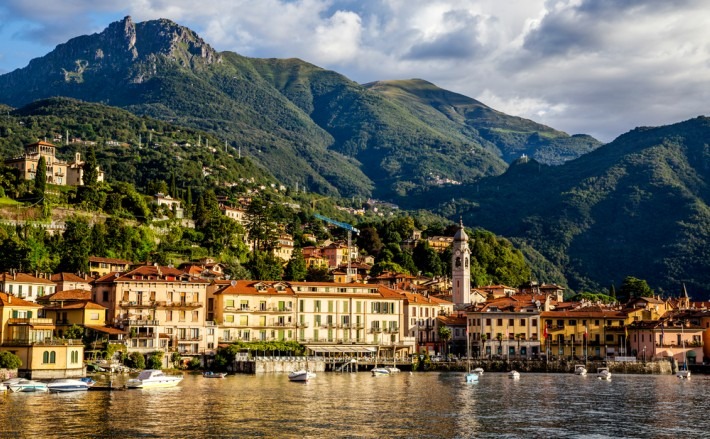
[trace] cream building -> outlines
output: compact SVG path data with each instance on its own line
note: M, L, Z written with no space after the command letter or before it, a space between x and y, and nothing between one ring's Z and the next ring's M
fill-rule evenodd
M57 286L49 278L39 277L24 273L4 273L0 274L0 292L4 292L19 298L34 302L40 297L53 294Z
M97 303L107 308L106 323L123 330L128 334L127 344L129 352L137 351L147 353L158 350L169 351L176 351L184 355L195 355L214 352L216 348L216 329L212 322L206 320L207 287L210 282L189 275L175 268L153 265L145 265L124 273L112 273L95 280L91 295Z
M21 156L5 160L5 165L18 169L23 179L28 180L34 180L37 172L37 167L41 157L45 158L47 170L47 183L58 185L62 185L79 186L83 185L83 169L84 163L81 159L80 154L76 153L74 161L68 163L56 158L56 148L54 144L42 141L36 143L25 145L25 152ZM98 181L103 181L105 175L99 169Z

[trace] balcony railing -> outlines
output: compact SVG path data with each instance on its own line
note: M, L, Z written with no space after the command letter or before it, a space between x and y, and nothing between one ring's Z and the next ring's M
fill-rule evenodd
M310 323L308 322L299 322L295 325L300 328L306 328L310 326Z
M159 324L158 320L127 320L122 320L122 324L128 326L158 326Z

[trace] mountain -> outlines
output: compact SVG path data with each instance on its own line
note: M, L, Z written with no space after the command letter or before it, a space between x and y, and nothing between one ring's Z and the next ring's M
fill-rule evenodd
M453 217L462 214L466 224L484 227L494 232L531 245L563 271L573 289L580 290L607 288L614 282L618 287L625 276L633 276L645 279L660 292L677 295L684 281L694 298L700 299L710 291L710 150L706 139L710 138L710 118L700 117L677 124L654 128L636 128L606 145L577 159L556 167L545 166L532 160L516 162L502 175L437 193L428 190L410 198L411 206L423 205L430 199L461 199L456 204L442 204L436 209Z
M463 136L489 148L509 163L525 155L545 164L558 165L587 153L601 146L601 142L588 135L569 135L529 120L505 114L495 110L476 100L463 95L442 89L427 81L419 79L410 80L379 81L364 85L369 89L382 94L392 101L397 102L421 119L444 132L458 132Z
M443 179L466 181L502 173L510 160L522 153L555 163L597 147L598 142L584 136L570 136L523 119L506 116L468 98L429 85L413 87L423 80L398 83L408 98L392 95L393 82L362 86L337 73L295 59L281 60L247 58L231 52L217 52L191 30L164 19L135 23L128 17L111 25L101 33L71 39L43 57L31 61L27 67L0 76L0 102L17 108L38 99L63 96L120 107L135 113L210 132L248 156L268 174L272 174L286 184L325 194L376 196L382 198L402 198L417 187L437 184Z

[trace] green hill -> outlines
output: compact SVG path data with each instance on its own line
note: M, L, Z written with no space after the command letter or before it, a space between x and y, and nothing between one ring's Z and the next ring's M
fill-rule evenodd
M441 204L436 210L452 217L462 213L467 224L480 226L502 235L530 244L563 271L573 288L578 290L608 287L614 282L618 285L625 276L632 275L646 280L661 293L678 294L683 281L698 298L710 289L710 166L710 150L706 141L710 136L710 118L701 117L676 124L655 128L639 128L621 136L611 143L561 166L551 167L532 161L519 161L512 165L505 174L445 191L427 191L410 198L412 206L423 205L430 199L457 199L456 203Z

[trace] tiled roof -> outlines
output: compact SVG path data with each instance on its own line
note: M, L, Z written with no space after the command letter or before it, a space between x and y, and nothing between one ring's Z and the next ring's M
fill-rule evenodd
M23 283L44 284L55 285L51 280L37 277L24 273L19 273L13 274L5 272L0 275L0 282L19 282Z
M38 304L31 302L25 300L14 296L11 296L5 293L0 292L0 306L5 307L23 307L42 308L42 306Z
M72 302L61 305L52 305L43 307L46 310L52 310L75 309L91 309L104 310L108 308L94 302L89 301L81 302Z
M98 257L93 256L89 257L89 262L92 263L103 263L119 265L130 265L134 264L130 261L115 258L111 258L99 257Z
M54 293L54 294L44 297L42 301L62 301L67 300L82 301L86 301L91 300L92 293L90 291L78 289L74 289L70 290L66 290Z
M83 278L75 274L62 272L60 273L52 274L50 278L53 282L80 282L87 283L93 279L86 277Z
M437 316L437 320L448 326L465 326L467 317L463 316Z
M148 265L143 265L125 273L110 273L99 278L93 283L130 282L179 282L183 279L193 283L201 283L208 284L209 281L192 276L178 269L172 267ZM133 277L141 277L136 279Z

